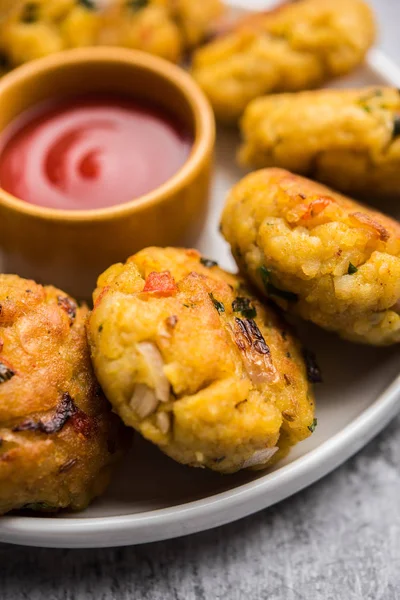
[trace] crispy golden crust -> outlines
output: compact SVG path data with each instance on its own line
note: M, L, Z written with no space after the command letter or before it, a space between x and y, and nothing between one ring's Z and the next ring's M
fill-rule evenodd
M115 0L102 16L102 25L99 33L98 44L115 45L142 50L161 57L173 62L179 62L185 49L185 43L184 36L178 24L174 18L167 0L151 0L147 3L140 0L129 3L124 0Z
M244 141L238 158L242 164L256 168L278 166L326 182L343 191L363 194L400 195L400 92L393 88L375 88L353 90L324 90L294 94L284 94L260 98L252 102L245 111L241 126Z
M203 0L200 4L191 0L116 0L106 3L94 0L84 3L78 0L17 0L0 23L0 48L9 68L40 57L68 48L98 45L115 45L142 50L162 57L173 62L179 62L184 51L200 43L207 35L222 12L222 3L218 0Z
M158 0L166 4L171 16L178 25L183 36L185 48L193 48L199 45L208 35L212 33L220 17L224 14L225 8L221 0L203 0L199 1L187 0Z
M346 338L359 342L377 345L393 344L400 341L400 322L398 301L400 297L400 225L394 220L334 192L326 187L283 170L272 168L256 172L246 177L233 188L226 204L222 219L222 232L229 243L240 267L260 289L267 292L280 306Z
M94 297L95 307L89 320L89 337L95 370L114 409L128 425L132 426L171 457L181 463L227 473L251 466L266 467L277 445L280 450L272 460L278 459L293 444L307 437L313 420L313 394L307 381L304 363L297 342L271 309L262 305L243 285L241 280L208 263L202 265L199 253L193 250L149 248L131 257L125 264L114 265L100 277ZM169 290L164 293L151 290L156 277L161 277Z
M76 305L72 299L59 290L11 275L0 275L0 514L22 507L38 510L56 510L60 508L83 509L96 496L102 493L108 483L111 465L119 455L122 427L117 417L111 414L110 409L92 372L85 328L87 309Z
M239 24L234 31L208 44L194 55L193 75L210 99L218 118L224 121L234 121L238 119L250 101L262 95L275 92L296 91L317 87L332 78L349 72L362 62L368 49L372 45L375 35L374 18L368 5L362 0L338 0L331 2L316 0L301 0L294 3L286 3L272 11L259 14Z

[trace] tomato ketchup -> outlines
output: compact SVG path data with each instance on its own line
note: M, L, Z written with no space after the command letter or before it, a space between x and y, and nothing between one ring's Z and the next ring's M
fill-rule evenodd
M0 137L0 186L9 193L29 203L46 207L68 210L82 210L103 208L127 202L143 195L160 186L173 176L183 165L189 156L192 143L191 136L179 122L160 109L130 98L102 95L94 97L83 97L49 102L30 109L14 120Z

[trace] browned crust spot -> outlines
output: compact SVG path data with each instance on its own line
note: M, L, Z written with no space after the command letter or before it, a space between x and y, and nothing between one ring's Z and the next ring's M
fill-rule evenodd
M366 226L370 229L374 230L375 233L379 236L380 240L384 241L388 241L390 237L390 234L387 229L376 220L370 216L364 213L360 212L356 212L349 215L349 216L354 219L359 223Z
M30 419L26 420L19 425L13 428L13 432L33 431L48 434L52 434L60 432L71 417L77 413L79 409L78 409L70 395L67 392L62 395L62 398L52 417L45 421L41 420L37 421Z

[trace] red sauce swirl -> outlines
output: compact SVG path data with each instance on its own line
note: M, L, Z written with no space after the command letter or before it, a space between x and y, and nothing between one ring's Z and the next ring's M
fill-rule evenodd
M173 176L183 165L189 156L192 140L182 126L163 111L129 98L110 96L95 96L78 98L44 104L29 110L21 115L5 130L0 138L0 186L9 193L31 204L60 209L79 210L102 208L124 203L141 196L160 186Z

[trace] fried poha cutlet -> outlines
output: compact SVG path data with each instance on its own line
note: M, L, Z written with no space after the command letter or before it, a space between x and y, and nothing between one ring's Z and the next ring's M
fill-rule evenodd
M94 367L107 396L124 422L134 428L168 455L180 463L227 473L250 467L263 468L287 452L289 447L310 435L314 417L314 400L306 374L306 368L299 345L272 309L262 305L237 277L225 272L193 250L149 248L131 257L126 263L112 266L99 279L88 329Z
M252 99L271 93L296 91L315 88L335 77L349 73L362 62L375 37L375 27L374 18L370 8L363 0L337 0L333 3L319 0L301 0L293 3L286 3L271 11L256 14L246 18L236 26L233 31L206 45L195 53L192 74L209 98L217 116L222 121L235 123Z
M78 510L85 508L92 499L103 492L109 481L111 465L119 458L126 434L121 422L111 409L93 375L85 328L87 308L78 306L72 298L52 287L45 287L13 275L0 275L0 514L16 509L51 511L63 508Z
M237 184L230 193L222 217L222 233L230 245L241 270L266 294L283 308L353 341L376 345L394 344L400 341L400 224L392 219L333 191L324 186L281 169L271 168L252 173Z
M376 194L386 196L400 196L400 92L396 88L375 88L353 90L330 90L274 95L254 100L245 111L241 126L244 141L239 154L239 161L246 166L257 168L277 166L305 175L329 184L342 191L365 195Z
M204 0L200 5L189 0L18 0L4 12L5 16L0 22L0 47L5 68L10 68L64 49L99 45L113 45L137 49L157 55L173 62L179 62L184 52L199 44L208 34L214 23L224 10L220 0Z

